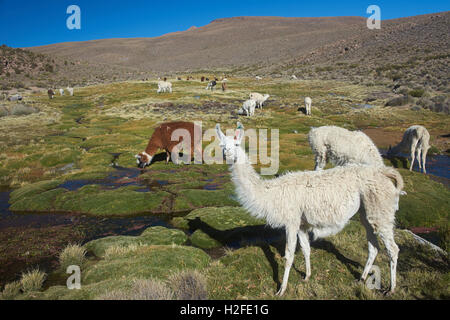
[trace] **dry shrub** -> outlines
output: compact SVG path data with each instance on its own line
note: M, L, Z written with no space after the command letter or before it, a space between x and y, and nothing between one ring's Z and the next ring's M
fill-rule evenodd
M185 270L187 271L182 271L171 276L169 280L171 287L174 293L175 298L179 300L206 300L208 296L207 291L207 283L205 277L199 272L195 270Z

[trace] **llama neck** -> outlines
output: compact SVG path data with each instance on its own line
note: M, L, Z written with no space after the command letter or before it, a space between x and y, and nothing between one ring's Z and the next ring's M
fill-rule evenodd
M407 137L404 136L401 141L400 143L399 143L395 146L391 148L391 152L392 154L396 154L401 153L401 152L410 148Z
M244 150L238 147L237 154L237 161L232 166L232 180L235 185L238 198L241 204L248 209L249 204L255 203L257 199L257 190L262 186L263 182L259 175L254 169L250 163Z
M161 143L157 143L160 141L157 139L155 139L152 137L149 142L145 150L145 152L149 155L153 157L156 153L162 146Z

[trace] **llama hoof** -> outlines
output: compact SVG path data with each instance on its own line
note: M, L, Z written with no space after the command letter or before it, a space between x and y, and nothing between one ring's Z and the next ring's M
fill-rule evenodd
M310 276L308 276L303 279L304 282L308 282L310 278Z
M277 296L281 297L284 293L281 288L276 294L276 296Z
M390 295L394 294L394 290L385 290L383 293L384 296L387 297L392 296Z

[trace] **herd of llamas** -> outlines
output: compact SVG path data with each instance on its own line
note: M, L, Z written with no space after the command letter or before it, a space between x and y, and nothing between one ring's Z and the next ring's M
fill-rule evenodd
M361 222L366 230L368 245L368 257L361 278L362 282L366 280L379 250L377 235L384 242L390 261L391 284L389 293L393 293L396 286L396 270L399 249L394 240L395 213L399 208L399 197L407 194L402 190L404 184L401 175L394 168L385 166L377 147L367 135L360 131L351 131L335 126L326 126L310 129L308 140L315 157L315 171L290 172L274 179L262 179L252 166L241 144L244 136L244 127L239 121L233 138L224 135L218 123L216 127L216 134L227 162L231 163L231 177L240 204L252 215L258 218L264 218L269 226L286 229L285 268L282 283L277 295L282 296L286 289L298 239L306 264L306 281L311 276L310 257L310 233L314 240L337 234L357 212L361 212ZM135 156L139 167L144 168L150 165L157 150L161 149L166 151L168 161L175 145L169 142L174 129L185 128L191 133L195 130L193 122L163 123L156 129L149 142L146 150ZM421 169L426 173L425 165L430 136L427 130L423 126L415 125L405 131L402 141L396 146L388 150L388 156L407 150L411 153L411 171L416 158ZM239 113L252 117L257 107L261 108L270 96L251 92L250 99L245 101ZM158 83L158 92L172 92L172 84L165 79ZM312 98L306 97L305 102L306 115L311 115ZM328 161L337 166L331 169L323 170ZM212 90L218 82L208 82L207 90ZM195 149L194 141L191 150Z
M308 140L315 157L315 171L290 172L274 179L262 179L251 165L241 145L244 135L244 126L238 121L235 137L224 136L219 124L216 125L216 134L227 162L231 163L231 179L234 184L239 202L250 214L258 218L264 218L269 226L278 228L283 227L286 232L285 258L286 262L282 283L277 295L282 296L286 289L298 239L305 260L307 281L311 274L309 233L314 240L337 234L357 212L361 212L361 222L366 230L368 245L368 257L361 278L362 282L367 278L379 250L377 235L381 238L386 248L390 261L391 284L389 293L394 292L396 285L396 269L399 249L394 240L395 213L399 208L399 196L407 194L403 190L403 180L400 174L393 168L385 166L378 149L369 137L360 131L351 131L335 126L325 126L311 129L308 135ZM160 149L166 152L166 162L168 162L178 143L171 141L172 133L179 128L185 129L194 137L195 124L188 122L172 122L162 124L156 128L147 146L146 150L135 156L138 166L142 169L150 165L155 154ZM391 156L405 151L410 153L411 159L410 172L416 159L421 170L426 174L426 158L429 147L430 136L425 126L415 125L406 130L400 143L394 147L389 149L387 155ZM252 92L239 111L239 115L253 116L257 107L261 109L271 95ZM172 83L165 79L159 79L157 93L173 93ZM305 96L305 115L311 115L312 98ZM206 90L213 90L219 80L202 77L202 81L209 81ZM201 155L201 142L191 141L192 157L196 151ZM226 90L227 78L222 78L222 91ZM50 88L47 94L51 100L56 93ZM324 170L328 161L337 167ZM70 97L74 93L73 88L67 87ZM60 96L64 95L64 89L59 89ZM257 75L256 80L263 79Z

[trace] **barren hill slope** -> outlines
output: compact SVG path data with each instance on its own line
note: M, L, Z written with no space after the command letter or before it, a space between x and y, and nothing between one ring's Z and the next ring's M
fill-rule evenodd
M257 62L276 62L311 52L315 49L340 39L348 38L358 30L365 27L365 19L360 17L300 18L260 17L238 17L215 20L204 27L192 28L186 31L172 33L154 38L114 39L108 39L83 42L63 43L31 48L28 48L35 52L53 54L61 56L86 60L91 62L108 63L156 71L182 71L190 69L226 67L253 64Z

